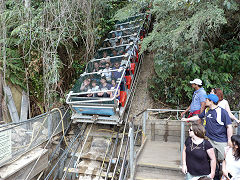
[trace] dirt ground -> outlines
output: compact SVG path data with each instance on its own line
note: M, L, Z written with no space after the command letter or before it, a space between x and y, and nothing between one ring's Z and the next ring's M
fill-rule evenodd
M132 105L130 111L130 116L133 116L139 113L145 109L153 108L155 107L153 99L152 99L148 90L148 79L152 77L154 74L154 63L153 59L154 55L152 54L146 54L144 57L143 62L141 66L139 77L135 93L135 95L133 98ZM135 119L138 121L142 118L142 115L141 115Z

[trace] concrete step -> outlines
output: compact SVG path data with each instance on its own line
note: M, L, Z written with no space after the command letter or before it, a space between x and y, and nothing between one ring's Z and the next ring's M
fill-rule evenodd
M184 179L184 176L181 171L180 162L181 155L180 150L179 142L169 142L153 141L147 140L147 141L138 159L136 168L135 179L145 179L145 180L149 179L158 180L162 179L167 180L180 180Z
M145 180L149 179L158 180L156 179L169 180L182 180L184 179L184 175L181 172L181 168L179 167L173 167L164 165L160 165L144 164L139 164L137 167L136 171L136 175L135 179L145 179Z

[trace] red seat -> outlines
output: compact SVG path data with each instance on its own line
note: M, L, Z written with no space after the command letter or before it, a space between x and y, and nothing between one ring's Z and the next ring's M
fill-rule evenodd
M134 51L136 52L136 62L138 62L139 55L138 54L138 50Z
M121 106L124 107L125 105L125 104L127 97L127 93L124 91L120 91L120 98L119 103L121 103Z
M132 73L133 75L135 71L135 63L131 63L131 68L130 69Z
M131 76L125 76L126 80L126 84L128 88L129 89L130 89L131 81Z

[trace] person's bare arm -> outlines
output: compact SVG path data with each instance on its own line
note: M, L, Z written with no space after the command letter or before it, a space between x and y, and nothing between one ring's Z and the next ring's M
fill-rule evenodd
M200 114L205 110L206 102L204 101L205 102L201 102Z
M210 178L212 178L213 179L215 175L216 165L216 159L214 151L214 148L211 148L207 150L207 153L210 159L210 163L211 171L210 176L209 174Z
M187 169L186 160L186 147L184 144L184 148L182 154L182 171L185 175L187 173Z
M225 159L222 163L222 171L224 176L228 179L230 179L230 177L228 177L228 173L229 173L226 168L226 161Z
M230 107L228 103L227 103L225 108L229 115L232 120L234 120L239 123L240 122L232 113L230 109Z
M200 119L198 115L194 116L193 116L189 118L182 118L181 121L195 121Z
M227 126L227 135L228 141L228 145L231 146L231 138L233 134L233 131L232 124L228 125Z
M183 117L190 109L190 105L185 111L181 113L181 117Z

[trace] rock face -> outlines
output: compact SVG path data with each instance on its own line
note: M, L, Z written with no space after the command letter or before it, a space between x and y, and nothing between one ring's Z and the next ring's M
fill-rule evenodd
M29 130L27 130L21 126L13 128L11 134L12 145L12 149L13 155L25 150L36 145L41 143L47 139L48 137L48 131L46 127L42 126L42 123L40 122L35 122L34 124L33 122L32 128Z
M20 116L21 107L22 91L22 89L18 86L11 84L13 83L7 82L7 84L11 90L13 99L18 113ZM4 122L7 122L8 123L12 121L9 114L6 114L9 112L5 111L7 112L3 113L4 117L3 115Z
M13 151L14 151L18 149L22 149L23 147L21 146L25 146L27 144L27 140L30 136L30 135L26 133L26 129L25 129L21 127L16 127L12 129L11 137L12 141L12 145Z

